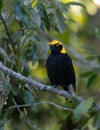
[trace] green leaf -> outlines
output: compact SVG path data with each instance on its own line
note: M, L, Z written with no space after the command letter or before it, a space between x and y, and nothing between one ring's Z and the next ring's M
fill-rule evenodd
M58 28L60 32L60 33L64 33L64 31L66 27L65 22L63 21L65 21L61 11L57 9L56 8L55 15L56 23Z
M23 5L27 6L31 6L30 5L32 2L32 0L24 0L23 3Z
M0 12L1 10L1 9L3 5L3 1L1 0L0 1Z
M82 102L77 106L79 107L76 107L74 111L74 115L77 120L78 122L83 115L85 116L86 115L88 111L91 107L92 106L94 101L93 98L88 98L90 99L87 99Z
M100 73L100 67L96 67L92 69L94 70L93 71L97 73Z
M9 63L10 61L10 59L4 49L0 47L0 53L4 59L8 61Z
M15 43L20 39L22 38L22 32L17 32L13 34L13 42ZM16 26L16 25L15 24L15 26ZM11 48L11 50L12 50L12 49Z
M93 126L95 126L95 128L99 128L97 127L100 126L100 114L96 113L94 116Z
M6 82L5 82L4 86L3 89L4 87L4 91L8 96L9 94L12 90L12 88L10 84Z
M0 108L2 104L3 106L3 108L0 114L0 120L1 118L3 122L6 122L8 119L9 112L8 111L9 107L13 105L12 103L13 93L11 90L8 95L8 93L7 92L8 96L7 94L5 98L7 98L2 100L3 101L1 105L0 104ZM5 103L6 101L6 105ZM4 98L4 97L3 96L3 98Z
M98 56L94 55L93 55L86 57L86 59L91 61L92 60L93 60Z
M100 55L99 56L98 54L97 59L100 64Z
M92 74L89 78L87 84L87 88L91 87L91 86L94 82L96 80L97 74Z
M81 3L77 2L69 2L65 5L73 5L80 6L86 9L86 6Z
M81 78L86 78L90 76L93 72L91 71L87 72L86 72L80 75Z
M20 22L20 20L24 22L22 23L29 24L29 18L27 13L24 8L23 8L19 2L16 2L16 9L15 7L17 18Z
M100 38L100 29L99 28L95 28L95 32L96 38Z
M87 53L91 55L96 54L96 51L92 48L87 46L83 46L83 47Z
M35 44L31 44L30 51L30 57L33 63L34 64L37 59L36 49L36 45ZM33 53L34 51L34 55Z
M34 21L34 23L40 27L41 23L41 19L39 14L38 11L37 11L34 9L32 9L31 13L33 21Z
M41 20L42 24L41 22L41 26L44 30L44 27L47 28L48 31L50 31L50 22L48 17L47 12L44 5L41 3L40 2L37 6L37 7Z
M33 110L35 109L35 104L34 106L35 102L34 104L34 98L32 94L27 90L25 90L24 94L25 92L26 102L29 103Z
M27 60L23 57L22 58L22 64L23 66L22 73L24 76L28 76L29 74L29 68Z
M37 5L39 0L33 0L32 3L32 8L33 8Z

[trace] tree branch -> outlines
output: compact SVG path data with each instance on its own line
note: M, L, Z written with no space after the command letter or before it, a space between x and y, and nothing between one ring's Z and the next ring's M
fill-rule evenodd
M34 87L34 86L39 89L45 91L55 94L65 97L66 99L73 98L75 99L73 100L75 100L79 103L83 101L84 99L84 98L77 96L71 95L67 92L62 90L56 89L58 88L54 88L51 86L47 86L44 84L38 82L30 78L28 78L24 76L19 73L15 72L2 64L2 62L0 62L0 70L1 70L7 74L14 77L15 78L25 83L27 83ZM97 110L100 110L100 105L98 105L94 104L94 108Z
M45 105L43 104L48 104L63 110L72 111L73 112L75 110L68 108L64 107L49 101L43 101L41 102L36 102L35 105L43 105L41 104ZM17 109L20 108L26 107L30 107L30 104L25 104L21 105L16 105L18 106L14 105L16 106L11 106L9 109L9 110L17 108Z
M36 102L36 105L47 104L51 105L58 108L69 111L73 111L72 112L75 110L65 107L62 106L49 101L43 101L41 102Z
M51 93L57 94L61 96L63 96L68 99L69 97L70 99L71 95L65 91L62 91L56 88L50 87L52 86L47 86L44 84L38 82L30 78L28 78L24 76L19 73L15 72L14 71L10 69L5 66L0 62L0 70L1 70L7 74L17 79L20 79L18 80L25 82L23 83L27 83L31 85L36 87L41 90L48 91Z
M0 62L0 70L1 70L7 74L25 83L27 83L33 86L34 88L34 86L41 90L50 92L51 93L57 94L66 98L67 99L72 98L70 97L74 97L74 96L69 94L68 92L61 90L58 89L50 86L45 86L47 85L38 82L30 78L24 76L19 73L15 72L2 64L2 62ZM76 99L80 101L77 102L80 102L84 99L80 98L78 98Z

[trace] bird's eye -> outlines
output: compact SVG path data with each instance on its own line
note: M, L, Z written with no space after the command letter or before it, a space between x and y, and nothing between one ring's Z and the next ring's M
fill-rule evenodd
M59 43L54 44L57 46L59 46Z

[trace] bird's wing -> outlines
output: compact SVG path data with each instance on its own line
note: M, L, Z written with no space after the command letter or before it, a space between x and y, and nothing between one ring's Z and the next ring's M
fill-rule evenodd
M69 70L69 73L71 73L72 78L71 76L72 82L72 86L73 84L74 91L76 91L76 79L74 70L72 60L68 54L65 54L64 57L64 61L63 61L65 65L63 65L67 67L63 69L65 69Z

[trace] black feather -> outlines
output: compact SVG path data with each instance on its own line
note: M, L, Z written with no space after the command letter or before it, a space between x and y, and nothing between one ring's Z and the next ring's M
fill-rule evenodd
M60 85L65 89L63 90L69 91L69 86L71 83L75 92L76 90L76 81L75 74L71 58L70 57L67 53L60 53L61 49L62 49L62 45L61 44L58 46L54 45L50 46L51 50L51 53L48 58L46 64L47 71L49 79L52 85L56 85L55 86Z

